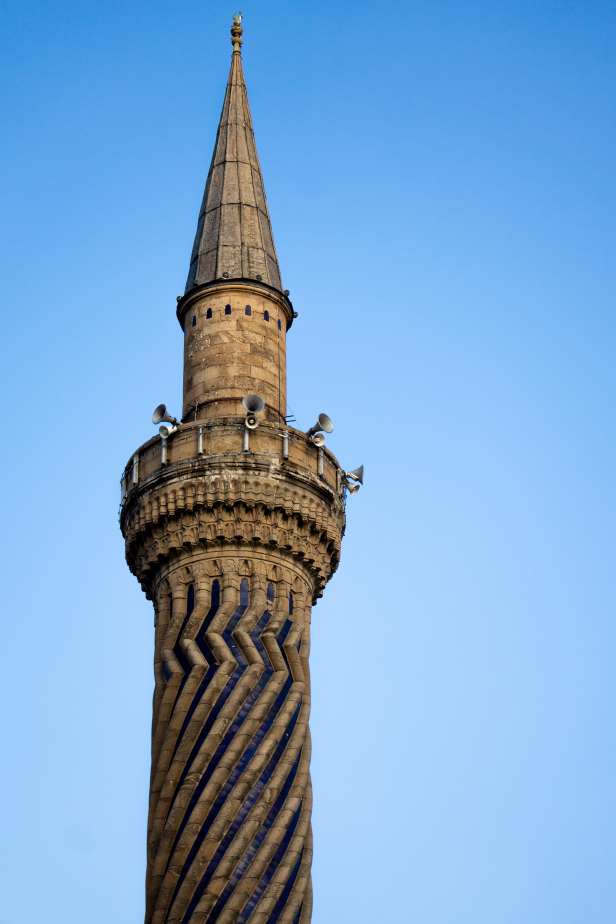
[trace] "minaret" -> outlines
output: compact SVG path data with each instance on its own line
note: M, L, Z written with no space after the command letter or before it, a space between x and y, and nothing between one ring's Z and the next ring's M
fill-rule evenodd
M314 429L305 434L286 424L286 337L295 314L281 282L242 69L241 15L234 18L232 63L196 235L185 294L178 299L177 315L185 336L182 422L157 414L168 425L135 452L123 473L121 520L128 564L154 606L155 637L151 783L147 841L146 924L229 924L233 922L305 924L311 920L312 895L310 873L312 853L308 666L311 607L338 566L346 489L356 490Z

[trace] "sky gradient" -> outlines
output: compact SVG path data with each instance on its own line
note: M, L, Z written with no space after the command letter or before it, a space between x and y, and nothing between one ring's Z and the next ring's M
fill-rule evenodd
M244 2L243 63L282 277L298 315L288 340L289 406L304 430L324 411L336 426L327 443L346 469L366 465L365 487L348 500L341 566L313 612L314 924L608 924L616 919L615 580L615 143L616 7L611 2L307 2ZM181 406L183 336L175 317L176 295L182 294L230 62L231 8L215 2L31 2L4 3L0 30L2 259L2 394L7 417L3 456L3 760L0 766L0 924L133 924L142 920L152 678L153 612L125 564L117 515L121 472L131 453L153 434L151 411L163 400L175 414Z

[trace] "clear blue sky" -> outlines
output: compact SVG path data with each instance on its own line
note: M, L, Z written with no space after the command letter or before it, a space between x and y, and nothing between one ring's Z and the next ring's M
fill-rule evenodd
M315 610L312 659L315 808L314 924L611 924L616 918L614 469L616 5L609 2L446 0L404 3L243 0L245 73L283 279L299 314L289 338L289 402L303 428L324 410L336 423L328 444L346 468L366 465L366 485L349 503L341 567ZM5 3L0 28L2 230L3 574L0 924L133 924L142 920L151 696L152 610L125 565L117 518L120 473L131 452L152 434L151 412L163 400L177 413L181 403L182 334L175 318L175 297L183 287L230 61L231 6L212 2L30 2Z

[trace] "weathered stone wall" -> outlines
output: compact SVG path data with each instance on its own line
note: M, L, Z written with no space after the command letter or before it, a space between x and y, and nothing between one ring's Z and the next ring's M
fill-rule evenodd
M183 420L188 418L202 420L242 413L241 400L246 394L259 394L266 403L264 419L277 423L284 422L286 411L286 333L292 319L287 299L263 287L243 285L210 286L191 293L182 300L178 314L185 334ZM230 313L225 313L226 306L230 306ZM245 314L248 306L251 314Z
M230 465L258 464L280 477L301 473L304 478L319 473L319 456L322 460L323 470L316 483L328 487L335 493L340 494L338 463L332 453L324 446L319 450L302 432L289 427L261 424L249 433L249 452L244 451L245 417L205 420L203 424L189 423L181 425L164 444L166 459L163 460L163 441L158 434L142 445L128 463L124 472L126 490L130 494L135 484L135 472L139 484L163 468L171 470L180 463L198 459L202 463L223 462ZM289 455L285 456L285 441ZM199 455L200 440L202 451Z
M300 561L305 579L309 582L311 599L318 597L337 566L345 521L342 492L337 488L333 456L328 459L331 481L295 460L284 461L276 455L249 452L184 458L171 465L161 466L159 454L154 456L158 463L149 475L140 461L142 471L136 484L129 482L121 516L127 562L148 596L152 597L168 558L174 568L176 560L195 553L196 547L208 552L231 547L236 555L249 555L288 568ZM135 467L128 465L127 477Z
M251 924L310 924L312 905L311 866L312 856L309 706L310 608L337 567L345 522L343 493L338 487L338 464L329 452L323 475L315 471L315 447L296 430L294 457L281 458L279 429L267 426L252 432L254 452L227 452L238 438L238 427L213 423L208 436L211 455L196 455L198 427L186 424L171 439L178 439L175 460L162 466L158 436L141 448L141 471L132 483L132 462L126 467L127 490L120 516L128 563L155 606L154 696L146 890L146 924L240 924L250 916Z
M313 899L310 875L312 855L309 711L310 707L309 667L310 615L306 583L299 568L295 572L223 553L198 560L191 556L168 571L156 590L155 690L153 708L152 773L148 827L148 862L146 880L146 923L167 924L246 921L309 924ZM186 605L192 591L195 608ZM218 586L217 601L213 600L214 581Z

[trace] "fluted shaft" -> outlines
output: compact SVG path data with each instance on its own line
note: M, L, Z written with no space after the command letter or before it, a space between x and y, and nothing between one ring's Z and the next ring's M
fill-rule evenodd
M148 844L146 924L204 924L208 922L289 922L309 921L311 900L310 867L312 853L309 715L310 707L308 667L310 610L303 592L293 591L284 579L274 583L244 560L243 570L254 570L250 578L241 578L232 559L179 567L158 587L154 708Z

